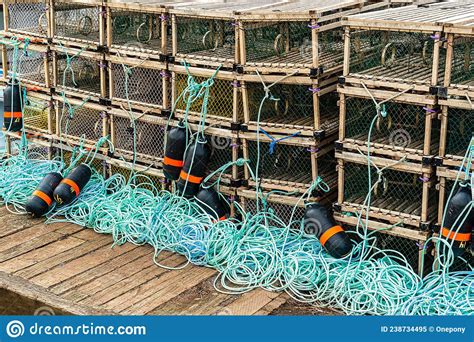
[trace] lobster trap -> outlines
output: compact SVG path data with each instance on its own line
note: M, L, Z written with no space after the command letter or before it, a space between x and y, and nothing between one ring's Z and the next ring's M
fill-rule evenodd
M376 157L371 157L370 176L370 185L367 162L367 157L362 155L348 152L336 153L339 163L339 187L338 201L341 211L355 215L361 212L365 220L367 209L367 199L371 200L368 214L370 219L412 229L427 230L429 226L436 216L437 202L437 196L435 186L436 180L430 167L417 163L406 162L401 159L397 161Z
M60 96L55 96L56 123L55 138L59 141L68 145L75 145L83 143L86 147L91 148L100 138L108 136L109 132L108 115L108 108L88 101L69 98L64 98ZM103 144L103 149L108 148L107 144Z
M40 134L49 139L55 131L56 119L52 100L50 96L35 92L27 92L23 105L23 113L24 127L27 134Z
M434 99L424 96L412 94L401 95L390 101L382 100L391 98L383 92L370 89L370 94L362 88L340 87L340 113L341 129L339 133L339 138L343 143L343 147L348 150L366 152L369 139L372 153L391 158L404 158L415 161L422 161L427 157L437 154L439 146L439 137L440 123L438 119L439 110ZM383 102L378 110L371 96L372 94L378 103Z
M102 54L93 52L85 51L77 49L70 49L59 46L54 48L53 65L55 76L55 86L57 91L66 93L66 95L83 98L92 98L98 102L100 97L105 98L107 94L106 91L106 64Z
M108 56L109 92L109 97L112 101L112 105L118 105L127 108L131 107L143 110L159 112L163 109L170 109L170 75L166 69L166 65L160 62L117 56Z
M168 40L169 21L164 8L160 7L154 7L153 4L146 4L146 8L138 3L130 4L111 3L107 5L107 44L111 52L130 53L135 55L140 55L152 58L157 55L162 55L167 54L169 46Z
M40 39L45 39L51 37L50 17L49 4L49 0L3 0L3 6L4 27L7 35L17 35L31 37L37 37Z
M243 158L249 161L250 167L254 174L258 171L258 177L259 187L265 190L279 190L300 193L307 191L311 184L320 177L331 189L335 189L336 179L335 159L331 154L333 147L329 142L320 145L310 138L270 136L260 132L257 140L257 133L239 133L243 146ZM245 178L252 187L256 186L256 181L246 167L244 171Z
M349 17L345 20L346 28L345 41L348 48L345 57L347 61L344 71L344 75L349 82L362 83L382 88L401 89L412 89L418 91L429 92L432 86L436 86L443 80L446 61L446 50L442 49L443 41L442 33L443 27L438 21L451 13L449 8L445 9L440 5L416 7L412 6L381 11L376 14L361 14Z
M104 21L105 13L101 1L64 1L52 1L52 14L53 18L52 25L52 30L54 43L88 49L93 49L100 45L105 45L104 34Z
M250 130L256 130L259 126L269 133L282 134L298 134L302 136L314 137L321 139L335 135L338 129L339 110L337 104L338 95L335 91L336 85L327 80L322 82L308 77L292 77L281 80L281 76L264 76L259 77L251 76L243 76L244 81L240 82L241 86L245 122ZM266 94L262 81L268 85L274 82L279 81L270 88L271 97L265 98Z
M25 45L25 43L21 43L17 49L9 45L2 45L2 55L3 75L11 79L14 75L22 84L32 87L43 88L41 89L48 93L51 86L52 72L52 63L48 47L40 45L32 44Z
M120 109L113 108L109 111L111 128L110 126L111 139L114 146L114 157L130 161L135 161L158 168L162 165L164 154L167 119L151 115L125 111ZM173 122L169 122L171 126L176 124Z
M180 11L171 11L172 39L172 54L177 62L181 62L185 61L193 65L217 67L221 65L226 68L232 68L234 64L238 64L238 58L236 34L238 33L238 28L232 16L210 16L204 13L197 15L186 14Z
M159 191L168 189L168 185L162 171L148 166L138 165L134 165L131 163L124 162L123 160L112 158L108 158L106 166L108 177L118 174L124 177L125 182L133 182L132 184L139 186L142 188L158 193Z
M240 90L232 72L223 71L219 71L213 79L213 83L210 87L210 92L207 104L207 108L205 120L207 124L230 127L232 123L241 123L243 120L243 109L241 103L239 102ZM186 111L186 102L182 94L190 84L190 77L191 75L195 83L201 83L209 80L213 75L215 71L213 70L189 67L187 73L185 68L181 66L175 65L172 68L172 106L175 110L174 113L176 117L181 118L185 117ZM192 122L200 122L202 117L203 96L189 106L188 119Z

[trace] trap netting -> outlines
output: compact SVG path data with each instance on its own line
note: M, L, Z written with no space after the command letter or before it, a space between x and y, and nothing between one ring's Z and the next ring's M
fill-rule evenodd
M257 203L256 196L250 196L246 195L244 198L239 192L239 197L240 203L245 211L253 215L257 215L263 211L272 213L278 217L285 225L291 225L290 227L294 229L300 229L301 222L304 217L305 210L304 205L304 201L300 201L295 210L295 205L299 198L290 198L292 197L285 198L282 196L278 196L280 200L276 202L271 196L269 197L264 192L263 196L265 199L264 203L260 202L257 211ZM270 226L274 224L278 226L278 223L271 221L275 220L270 215L267 219ZM288 202L286 204L281 201L284 199Z
M137 170L132 170L132 168L127 168L120 166L115 165L112 159L108 165L108 175L111 176L118 174L123 176L126 182L130 182L130 184L139 185L141 189L146 189L152 191L156 194L161 190L164 189L166 182L165 178L155 174L153 169L153 174L147 173L138 172Z
M453 57L451 63L451 69L452 67L450 85L465 85L474 86L474 38L470 37L456 37L453 42Z
M239 146L237 142L237 138L226 131L220 131L219 135L216 131L211 134L205 134L208 143L211 149L210 161L207 168L209 173L215 171L225 165L237 160L241 156ZM221 174L224 181L235 177L231 177L238 172L236 165L225 169L225 171ZM221 176L218 172L215 177Z
M377 153L394 156L393 151L407 153L407 159L411 154L424 155L424 146L425 142L430 144L430 153L434 154L437 153L439 144L439 121L435 119L438 112L421 105L417 105L393 102L387 102L382 105L382 113L378 117L375 122L372 130L370 139L372 146L378 148ZM351 97L346 97L345 140L355 143L361 146L367 146L368 136L371 124L377 112L374 103L371 99L367 99ZM430 121L431 134L429 134L429 128L426 124L425 119L428 114L434 119Z
M48 32L47 28L48 26L48 21L46 13L48 9L48 4L44 2L16 3L8 3L11 1L5 1L8 5L8 31L21 33L31 35L46 37Z
M279 21L266 21L262 22L244 22L243 26L245 38L246 64L253 65L263 65L298 66L302 66L310 68L312 65L312 50L311 29L308 25L308 21L289 21L285 22Z
M74 53L67 54L60 51L56 53L57 63L57 74L56 85L59 89L70 90L89 95L101 95L101 61L81 55L74 56ZM68 58L70 58L70 67L68 67Z
M114 156L121 157L128 160L133 160L134 154L135 153L136 160L145 163L161 163L164 155L164 145L166 133L166 119L150 116L132 119L128 116L119 116L112 113L111 120L112 141L115 147Z
M236 47L234 22L218 19L175 16L175 26L177 39L175 41L176 45L175 49L177 56L185 58L206 60L210 59L235 63L235 51Z
M448 114L446 137L445 155L444 157L462 160L463 159L474 133L474 111L452 107L449 107Z
M85 142L89 144L95 144L103 135L103 131L104 119L107 114L104 110L94 107L82 102L69 100L68 104L61 101L56 101L57 110L59 115L59 128L60 130L57 134L59 138L68 142L70 141L76 143L84 139Z
M371 194L371 205L369 215L370 217L383 220L388 220L392 223L397 223L401 222L418 228L420 223L434 219L436 212L436 190L432 184L429 188L428 194L425 198L423 189L425 182L430 182L430 179L425 179L419 174L411 173L390 169L386 169L382 173L380 182L376 185ZM366 165L345 162L344 167L344 202L357 208L363 209L367 208L364 202L369 191L368 176L368 170ZM377 168L371 166L372 188L378 180ZM422 207L427 202L427 211L423 214Z
M162 50L162 20L167 20L162 14L156 13L147 13L135 11L127 11L116 9L111 9L112 23L112 37L111 46L115 48L134 50L149 50L153 52L167 53L166 48Z
M70 166L72 161L74 161L80 154L79 147L77 147L71 151L72 150L64 150L56 149L56 158L62 157L63 162L64 162L66 167ZM106 169L106 165L105 160L100 159L96 158L88 165L98 173L105 176ZM78 160L75 165L79 165L83 163L87 162L87 152L83 157Z
M334 71L341 69L344 61L344 31L341 29L332 29L334 30L329 30L318 32L318 44L319 66L322 67L324 72Z
M226 79L221 79L217 76L214 80L214 84L210 87L210 91L207 108L207 117L213 119L220 120L222 119L230 121L232 120L234 113L234 82ZM173 104L175 104L177 111L182 113L186 108L186 103L182 97L177 101L179 96L180 96L188 85L188 75L174 72L172 77L173 87ZM189 110L189 115L199 116L201 112L204 97L201 97L192 103ZM205 77L193 76L196 83L201 83L209 79Z
M52 132L55 126L56 121L52 111L52 102L48 100L37 98L28 95L24 104L23 116L24 120L24 127L29 131L43 133L47 134Z
M43 51L33 50L31 45L25 50L21 48L18 51L18 56L16 68L16 78L22 82L43 87L46 87L46 77L48 72L51 77L50 61L46 50ZM14 48L6 45L7 53L8 76L11 78L13 75L15 59L14 58Z
M144 104L159 108L163 108L164 97L169 95L164 93L164 82L167 82L168 72L164 70L141 67L111 63L111 76L113 79L113 86L111 96L112 100L125 101L129 100L133 104Z
M91 43L99 44L100 27L99 22L100 9L99 6L91 5L83 5L71 3L61 3L55 2L54 7L54 35L56 38L75 41L85 41Z
M431 84L431 80L433 71L433 52L435 44L440 38L436 35L416 32L403 32L375 30L364 30L360 31L351 31L350 36L350 72L385 80L390 81L419 82L427 84ZM442 78L444 75L445 61L445 53L441 52L438 77Z
M337 93L332 92L319 96L319 101L314 99L313 94L318 93L321 89L314 88L310 85L297 85L278 83L271 87L271 94L274 99L267 99L263 104L260 114L260 125L271 132L274 129L285 129L306 130L312 132L303 132L304 135L310 134L312 136L314 130L329 130L334 133L337 128L337 124L339 114L337 104ZM261 83L246 82L245 86L248 97L248 107L249 118L251 123L257 123L259 112L262 100L265 96L265 91ZM319 120L319 127L316 127L316 120Z

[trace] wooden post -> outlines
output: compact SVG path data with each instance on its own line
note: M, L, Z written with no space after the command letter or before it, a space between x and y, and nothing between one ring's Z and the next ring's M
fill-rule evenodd
M314 130L319 131L321 128L321 117L320 104L320 100L319 93L315 91L312 92L313 108L314 129ZM312 80L312 88L314 89L318 87L318 83L317 80Z
M241 57L240 56L240 36L239 32L240 32L239 26L239 22L235 21L237 22L234 22L234 35L235 39L234 48L234 56L235 62L236 64L240 64Z
M161 22L160 26L161 34L161 51L163 54L167 54L167 48L168 50L167 41L167 32L168 18L166 13L162 13L160 17ZM172 33L172 37L174 40L174 33Z
M55 104L54 109L55 107L56 123L55 131L54 135L59 138L61 135L61 131L60 122L61 116L59 108L59 101L56 100L54 104Z
M428 221L428 216L429 200L429 193L431 185L430 182L425 182L423 183L422 192L421 215L421 222L425 222ZM427 173L422 173L422 177L426 179L430 179L431 174Z
M238 142L239 144L238 138L232 138L232 161L236 162L239 157L239 147ZM238 167L235 163L232 167L232 178L233 180L237 180L238 176Z
M163 101L162 101L164 110L165 109L171 109L171 107L169 99L169 91L170 91L169 87L169 83L170 79L168 71L164 70L164 75L162 78L163 92L162 97L163 95Z
M241 92L243 109L244 117L244 122L248 124L250 121L250 113L249 102L247 85L245 81L241 81Z
M8 7L9 0L4 0L3 3L3 13L4 29L5 31L9 31L10 30L9 23L9 5Z
M243 157L244 159L249 160L248 142L246 138L245 139L241 139L242 143L242 147ZM245 180L249 180L250 179L250 175L249 171L247 167L244 167L244 176Z
M6 82L8 79L8 58L7 49L6 45L2 44L1 46L2 56L2 62L3 78Z
M440 113L441 119L440 135L439 152L439 156L441 157L445 157L446 151L447 136L448 130L448 122L449 108L448 106L444 106L443 105L441 115Z
M45 87L47 88L51 88L51 79L50 64L50 60L51 52L49 47L48 47L45 53L43 60L44 65L45 83Z
M433 86L437 86L438 80L439 67L440 59L440 47L442 43L442 41L441 37L442 33L440 32L435 32L435 36L440 38L435 40L434 44L433 53L432 77L431 84Z
M438 212L438 216L437 221L439 225L442 225L443 221L442 223L444 213L444 209L446 197L446 178L444 177L440 177L438 187L439 187L439 191Z
M246 46L245 35L244 26L242 21L241 20L238 24L239 30L239 35L240 55L240 61L239 59L240 65L245 65L247 61L246 60L247 57L246 52Z
M454 34L449 34L447 37L447 41L446 62L445 70L444 83L444 87L449 87L451 83L452 71L453 60L454 54Z
M113 70L114 70L112 61L108 61L107 64L107 68L109 76L108 78L109 88L109 99L114 99L115 90L114 79L114 74Z
M311 37L312 57L312 67L316 69L317 68L319 67L319 33L315 28L311 28ZM317 24L317 20L315 19L311 19L311 26L315 27Z
M237 86L237 80L234 79L233 82L234 83L233 90L233 113L232 120L234 123L238 123L239 121L238 115L239 103L239 89Z
M99 45L102 46L106 45L106 31L105 33L106 28L107 14L108 14L107 9L103 4L102 6L98 6L100 10L99 13L99 24L98 22L99 28Z
M106 22L105 20L106 38L107 46L110 48L112 46L114 37L113 36L113 19L112 14L113 16L112 9L108 6L106 6Z
M54 107L52 98L50 98L49 103L49 105L47 113L48 129L48 134L53 136L55 127L53 127L53 121L54 123L53 116L54 115L55 115Z
M101 97L106 98L107 98L107 73L108 63L105 59L105 57L103 54L102 59L99 63L100 63L99 69L100 77L100 91Z
M345 131L346 111L347 107L346 106L346 98L344 94L339 94L339 140L342 141L345 139Z
M349 28L345 28L344 33L344 57L343 72L343 76L347 76L349 74L350 70L350 60L351 56L350 55L350 30Z
M54 4L54 0L46 0L45 4L46 6L46 10L45 14L47 23L46 31L47 29L47 37L52 39L53 35L52 22L53 18L52 13L52 8Z
M314 181L318 178L319 174L318 163L316 148L316 143L315 145L311 147L311 160L312 176L312 180Z
M344 182L345 178L344 169L344 162L341 158L337 160L338 166L337 164L338 180L338 193L337 202L341 205L344 201Z
M425 130L424 143L423 154L426 155L430 155L431 153L431 137L432 123L433 117L435 114L428 112L426 112L425 117ZM429 110L433 109L433 106L427 106Z
M178 37L177 26L176 17L173 13L171 20L172 24L172 56L176 56L177 55L178 47Z

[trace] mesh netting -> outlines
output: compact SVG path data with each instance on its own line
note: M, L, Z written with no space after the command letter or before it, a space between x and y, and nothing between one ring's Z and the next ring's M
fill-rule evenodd
M389 78L406 81L414 81L430 83L431 81L433 62L433 50L436 37L430 34L413 32L373 31L351 31L350 72L381 78ZM439 76L441 79L444 75L445 54L441 52Z
M451 84L463 84L467 85L474 86L474 38L459 37L454 40L453 46L453 54L452 67Z
M319 65L321 67L326 71L336 68L340 68L343 64L344 60L344 33L342 29L335 29L318 33L318 43Z
M100 174L105 175L105 163L103 160L96 158L90 163L90 167L96 171ZM67 167L69 166L71 162L72 152L64 150L62 152L62 157L64 162ZM80 159L77 163L76 165L78 165L84 162L86 162L87 155L86 155ZM57 152L57 156L61 156L61 152L59 149ZM77 158L77 151L74 157Z
M311 30L308 26L308 22L299 22L292 21L288 22L266 22L262 23L256 22L248 23L244 23L246 51L246 57L247 63L261 63L299 65L304 65L310 67L312 63Z
M266 201L267 205L265 208L261 202L259 205L259 210L262 211L266 209L271 212L272 212L281 220L288 225L290 221L293 210L295 210L292 221L293 223L291 228L298 229L300 228L300 223L304 216L305 208L301 207L296 208L292 205L273 202L272 203L271 199ZM244 203L244 208L248 213L257 214L257 205L256 199L244 198L242 202ZM271 219L268 225L272 224Z
M162 189L165 179L154 175L150 175L141 173L135 177L135 184L140 184L142 189L143 188L154 191ZM110 170L109 174L112 175L116 174L120 174L126 178L127 182L130 178L131 170L127 168L121 167L111 164L109 170Z
M62 4L55 4L54 22L55 24L55 36L64 38L85 40L90 42L99 43L99 21L100 9L96 6L86 6L75 4L60 3Z
M401 150L407 150L414 153L423 154L423 150L425 141L425 115L431 113L422 106L390 102L383 104L383 108L387 114L387 118L379 117L374 125L371 137L371 143L383 145L382 148ZM359 142L364 146L368 140L368 135L371 123L376 114L375 105L371 99L366 99L346 97L346 117L345 121L346 139L351 139ZM433 124L430 142L432 147L431 149L432 153L436 153L439 143L439 123L436 119Z
M167 51L162 51L161 44L162 35L160 14L143 13L139 12L117 10L113 9L112 12L112 45L127 48L134 48L147 49L163 53Z
M24 115L24 124L25 128L31 131L39 132L44 133L48 133L48 126L50 107L50 103L39 99L28 97L27 101L25 104L23 115ZM55 119L54 114L51 118L52 122L52 128L55 124Z
M271 87L271 93L278 101L267 100L265 101L260 114L260 121L261 125L268 125L274 127L288 127L306 129L314 129L315 121L315 115L313 99L313 91L317 91L308 85L297 85L277 84ZM338 112L336 93L330 93L320 96L320 114L321 129L333 128L337 126ZM252 83L248 82L246 85L248 97L250 121L256 122L258 118L258 114L261 102L265 95L265 92L261 83Z
M78 141L83 136L88 143L96 143L103 135L103 120L104 112L91 108L85 106L75 109L71 117L62 102L58 102L60 126L61 132L57 133L62 137Z
M139 120L135 120L133 125L130 119L117 116L113 116L113 128L115 155L129 159L133 159L134 143L134 126L135 128L135 138L136 154L137 160L145 162L152 161L161 161L164 153L164 145L166 122L156 121L151 122Z
M446 144L446 156L456 156L460 158L463 158L469 145L474 133L474 111L450 107L448 115L448 126Z
M235 61L235 30L232 22L221 20L180 17L176 17L177 37L177 53L206 59L210 58L214 59Z
M63 86L72 90L99 95L101 94L100 65L99 61L89 58L81 56L80 55L72 58L71 65L72 71L69 69L66 70L67 64L66 55L62 53L57 53L58 79L56 80L57 86L62 88ZM65 83L64 80L64 74L65 76Z
M46 81L45 60L49 57L47 57L46 53L43 53L29 49L25 55L23 49L19 49L18 53L18 57L17 72L16 76L20 81L38 85L41 86L46 86ZM8 73L9 77L12 77L13 69L13 53L13 48L7 47Z
M206 138L211 148L211 154L210 161L208 167L208 172L212 172L216 170L220 167L228 163L233 161L233 149L239 147L233 143L233 139L230 137L214 135L207 134ZM232 167L230 167L222 174L227 177L231 177L232 173Z
M152 69L136 67L131 69L128 78L128 100L139 103L144 103L151 105L162 106L163 104L164 91L163 86L163 76L166 76L163 71L156 69ZM114 99L127 100L126 75L123 65L119 64L112 64L112 69L114 86L112 98Z
M371 211L374 212L380 210L390 211L392 216L400 216L413 215L420 218L422 214L423 188L423 182L428 181L420 177L420 175L388 169L382 173L382 180L372 192ZM350 163L345 163L344 168L344 202L359 205L363 204L368 192L368 183L367 166ZM428 213L428 218L433 218L435 212L436 192L433 186L429 191L429 195L428 202L429 206ZM377 181L377 173L375 168L371 166L372 184Z
M18 31L41 36L47 36L47 28L48 24L46 15L47 7L46 3L16 3L8 5L8 15L9 25L8 29L11 31Z
M232 119L233 115L233 82L229 80L222 80L215 77L214 83L210 88L210 94L208 99L207 114L210 117ZM187 86L187 80L188 76L185 74L174 73L173 79L174 85L174 97L175 101ZM194 113L198 115L201 111L202 107L202 98L193 103L190 108L190 113ZM186 107L186 103L181 99L176 105L176 110L184 110ZM194 76L195 82L200 83L207 80L207 78Z

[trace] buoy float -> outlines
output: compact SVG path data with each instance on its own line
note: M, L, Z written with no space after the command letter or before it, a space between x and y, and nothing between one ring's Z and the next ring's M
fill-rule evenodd
M471 235L474 224L474 210L471 209L469 213L465 212L462 217L466 219L462 222L463 218L459 219L459 217L465 208L472 200L471 188L468 186L461 186L455 195L451 199L447 205L446 214L443 227L441 227L440 235L447 240L455 257L457 257L463 254L467 246L471 241ZM440 246L440 255L448 256L449 248L444 242ZM463 223L459 226L455 226L456 220L458 224Z
M92 172L89 166L85 164L81 164L72 170L67 177L64 178L56 188L53 195L55 201L60 205L65 205L70 203L77 197L78 197L81 191L91 178Z
M20 87L18 83L14 84L11 80L7 85L4 90L4 126L7 131L16 132L20 131L22 128L22 122L21 95L21 91Z
M165 177L170 180L178 180L179 176L184 164L183 158L187 143L186 138L186 127L179 126L171 129L167 134L166 141L166 145L163 163L163 169Z
M25 210L34 217L37 218L42 216L48 212L52 204L53 200L53 193L56 187L59 185L63 178L61 174L56 172L51 172L46 175L42 180L31 196L27 201L25 206Z
M337 225L331 213L324 206L319 203L311 203L306 206L304 218L304 223L305 231L309 234L314 234L319 240L322 246L326 249L329 254L335 258L341 258L349 254L352 249L352 243L349 237L341 226Z
M205 189L201 188L195 197L197 199L196 203L209 215L217 221L221 221L227 219L230 214L230 208L227 202L222 199L219 194L215 189L211 188Z
M193 197L199 190L200 185L206 173L207 167L210 159L211 151L206 141L201 141L199 136L194 143L187 149L184 161L183 169L181 170L177 186L180 193L186 197Z

